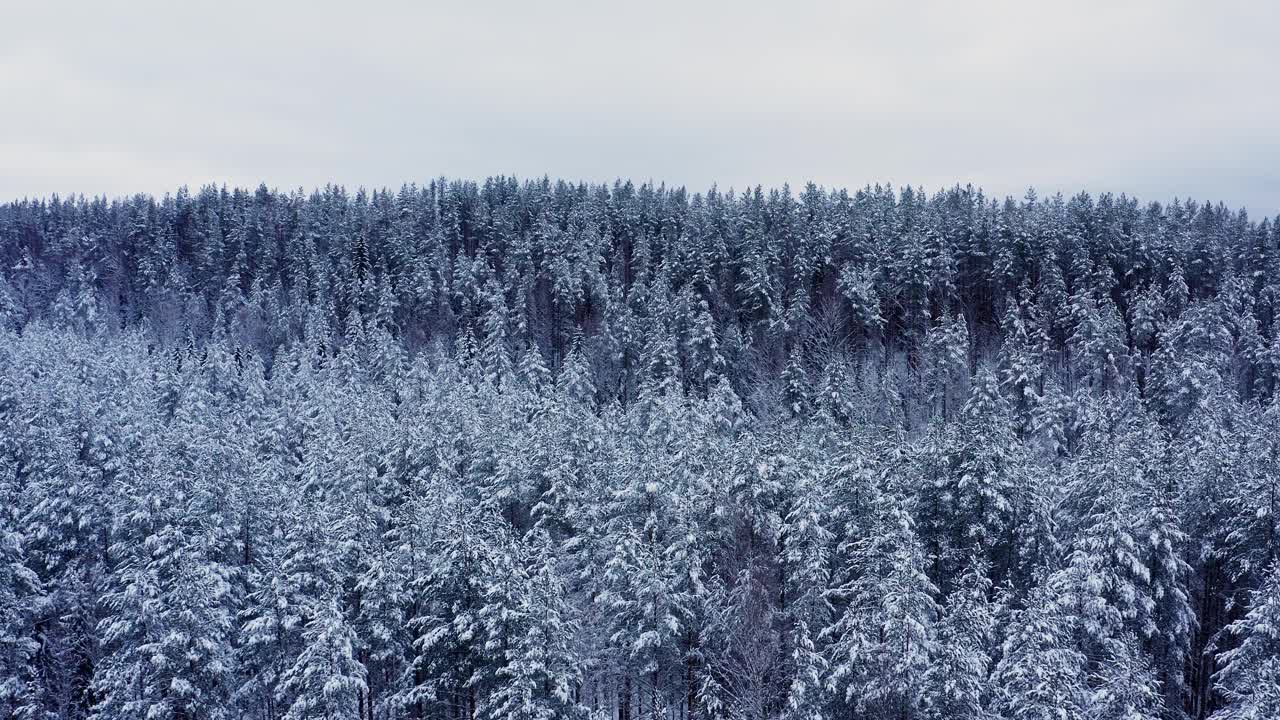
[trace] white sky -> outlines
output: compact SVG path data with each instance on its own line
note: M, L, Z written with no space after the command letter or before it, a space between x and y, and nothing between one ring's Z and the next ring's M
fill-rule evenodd
M813 182L851 188L877 182L941 187L970 181L998 195L1111 190L1161 202L1177 195L1247 207L1255 219L1280 212L1280 3L1250 1L1076 0L1003 2L748 0L729 2L510 0L434 2L71 2L0 0L0 200L39 195L159 193L210 182L291 189L336 182L350 186L392 186L442 175L478 179L494 174L606 181L621 177L706 189Z

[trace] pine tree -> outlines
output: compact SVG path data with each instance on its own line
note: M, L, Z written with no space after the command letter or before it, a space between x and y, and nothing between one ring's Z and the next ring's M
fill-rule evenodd
M1156 407L1171 424L1183 423L1194 413L1209 409L1226 391L1226 383L1231 361L1231 339L1224 327L1217 306L1199 303L1189 306L1176 322L1171 323L1160 339L1161 348L1153 359L1151 375L1151 394Z
M1096 391L1115 392L1126 387L1129 376L1129 359L1126 345L1122 336L1123 331L1122 322L1112 302L1108 299L1098 302L1086 294L1077 294L1071 298L1071 315L1075 326L1067 344L1074 363L1076 383Z
M997 577L1006 574L1014 564L1017 550L1012 533L1020 503L1018 488L1024 471L1021 450L1011 429L1009 408L992 373L984 372L977 379L957 423L936 429L926 437L920 449L918 465L922 477L917 492L921 533L932 557L933 578L946 590L958 575L954 565L977 554L993 564Z
M474 713L478 707L473 688L474 679L484 666L483 631L480 616L483 568L490 551L491 519L484 515L477 517L457 513L460 498L449 492L448 486L433 484L442 493L439 505L420 499L413 505L413 520L423 555L416 559L411 590L416 598L408 622L412 637L413 653L405 670L404 687L395 702L419 715L432 708L455 715Z
M1240 645L1221 654L1222 668L1215 677L1216 686L1226 699L1228 704L1212 715L1213 720L1259 720L1276 716L1280 711L1280 565L1273 565L1262 584L1252 595L1250 608L1246 616L1228 626L1229 634L1240 641Z
M876 289L875 278L868 269L855 267L851 264L845 266L839 277L839 286L842 294L849 303L851 320L863 334L872 335L880 331L885 323L880 308L880 301Z
M108 652L95 676L95 686L103 697L96 710L100 717L177 718L194 716L231 717L227 693L230 686L232 615L229 609L231 586L225 569L219 564L208 531L187 524L200 517L197 504L187 504L182 487L166 500L174 505L179 518L166 518L161 494L141 495L138 510L122 518L126 525L116 542L121 559L105 599L109 613L100 627Z
M1086 690L1082 676L1086 660L1074 647L1070 622L1046 587L1040 586L1029 596L1027 607L1013 613L1001 649L1001 658L993 672L994 708L998 716L1012 720L1082 720L1087 717L1084 708Z
M527 720L554 720L586 716L575 697L581 678L579 661L575 655L575 639L580 630L573 618L565 583L557 567L550 539L543 533L536 531L509 548L518 556L505 558L490 570L507 576L495 575L484 591L486 602L480 613L487 628L486 650L496 656L492 692L481 703L479 714L485 717Z
M1147 659L1141 651L1136 638L1130 635L1108 641L1105 658L1091 679L1091 687L1087 702L1087 716L1099 718L1123 718L1127 720L1157 720L1168 715L1162 700L1160 685Z
M983 720L994 717L990 709L990 675L993 663L996 624L1000 609L991 598L992 588L985 562L975 558L960 578L955 589L947 599L937 627L937 651L926 674L927 700L927 717L961 720Z
M721 350L715 320L710 311L710 307L706 298L700 296L696 301L696 308L688 332L686 352L690 358L691 377L700 387L710 387L726 370L726 362Z
M647 699L651 714L655 719L662 716L667 701L662 684L662 671L677 654L677 643L682 634L683 623L688 617L688 597L679 589L678 568L667 561L660 548L633 531L618 537L611 557L605 569L605 589L595 600L606 607L611 618L609 640L625 658L624 672L632 673L647 689L648 698L638 697L641 706Z
M804 367L801 353L798 347L793 347L781 377L783 385L783 396L785 404L792 416L802 416L809 410L809 383L807 374Z
M40 647L34 636L32 624L32 610L41 600L42 590L39 578L25 563L22 557L22 543L20 535L9 528L10 519L5 516L0 527L0 673L0 710L12 717L38 716L38 704L33 696L38 690L31 666Z
M1280 402L1273 400L1262 413L1245 415L1241 432L1248 439L1243 442L1240 454L1246 458L1227 499L1232 518L1227 539L1231 543L1236 573L1248 577L1257 577L1280 558Z
M484 368L486 380L496 387L501 386L505 380L513 376L514 370L509 340L509 315L503 291L495 280L490 279L484 289L485 310L481 322L483 334L480 344L480 357Z
M836 535L830 528L830 497L813 475L803 474L794 489L794 495L780 531L782 558L785 576L783 591L786 597L781 608L789 634L787 645L791 650L790 684L787 690L787 715L796 720L822 720L824 681L829 663L823 652L821 633L831 623L832 609L827 593L831 582L831 551Z
M320 718L335 720L358 715L358 700L361 693L367 690L364 668L355 657L356 637L335 598L312 600L308 619L301 637L302 649L293 665L284 672L283 686L293 694L294 699L283 716L287 720L300 720L304 718Z
M966 394L969 376L969 362L970 342L967 324L962 316L953 317L944 315L939 325L929 329L924 342L925 363L922 373L928 404L939 406L942 420L946 422L954 412L957 397L962 397Z
M1044 395L1047 376L1048 348L1048 338L1034 317L1024 320L1023 314L1033 315L1034 308L1021 306L1009 298L1006 302L1007 309L1001 325L1004 339L999 352L998 363L1000 370L1001 386L1009 396L1019 437L1026 437L1034 432L1034 414Z
M925 554L915 533L914 522L901 500L887 493L876 500L874 520L866 536L854 542L851 552L853 576L829 592L841 608L836 621L823 632L830 640L831 672L828 681L831 690L839 693L844 704L855 712L903 718L922 717L925 705L924 679L937 650L935 625L940 611L935 599L937 591L925 572Z

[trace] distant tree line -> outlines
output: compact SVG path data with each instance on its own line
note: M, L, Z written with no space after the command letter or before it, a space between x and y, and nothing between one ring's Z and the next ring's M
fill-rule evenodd
M993 200L974 188L705 192L618 183L611 187L493 178L481 184L442 180L393 192L203 190L117 201L55 198L0 206L0 717L136 719L473 718L751 718L897 720L1262 720L1280 715L1280 224L1189 201L1146 205L1114 195Z

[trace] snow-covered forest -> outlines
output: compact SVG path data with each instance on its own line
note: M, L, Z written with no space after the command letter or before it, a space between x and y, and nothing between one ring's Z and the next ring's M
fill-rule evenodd
M828 720L1276 720L1280 706L1280 226L1220 206L1178 201L1147 205L1123 196L993 199L972 188L706 192L619 183L610 187L496 178L480 183L442 180L396 192L204 190L116 201L79 198L13 202L0 208L0 718L76 719L714 718Z

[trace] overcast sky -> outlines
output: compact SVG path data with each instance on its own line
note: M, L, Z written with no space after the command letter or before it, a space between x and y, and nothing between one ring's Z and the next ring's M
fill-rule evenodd
M1177 195L1247 207L1255 219L1280 211L1280 3L1151 1L949 2L739 0L735 2L513 0L393 3L353 2L26 2L4 2L0 54L0 200L37 195L158 193L207 183L294 188L337 182L350 186L393 186L443 175L479 179L498 173L608 182L621 176L703 189L805 183L854 187L877 182L939 187L973 182L996 194L1115 191L1161 202Z

